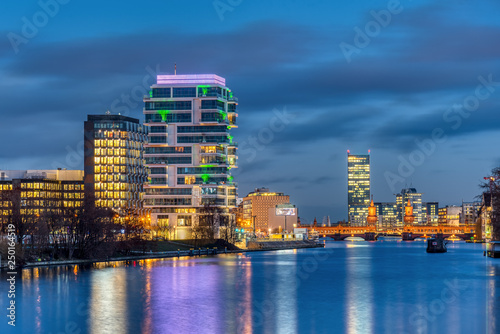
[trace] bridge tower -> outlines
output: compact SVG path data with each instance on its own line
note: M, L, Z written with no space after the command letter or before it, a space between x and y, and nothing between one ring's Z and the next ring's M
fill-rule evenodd
M405 225L412 225L415 219L415 217L413 213L413 207L410 202L410 199L408 199L408 202L406 206L405 207L405 212L404 221Z
M376 212L376 208L374 204L373 197L371 200L370 207L369 205L368 210L367 225L370 226L376 226L378 219Z

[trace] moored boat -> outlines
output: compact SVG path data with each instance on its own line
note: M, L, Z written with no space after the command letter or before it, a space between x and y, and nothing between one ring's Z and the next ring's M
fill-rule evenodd
M432 238L427 240L427 253L443 253L447 252L446 244L444 239L440 238Z

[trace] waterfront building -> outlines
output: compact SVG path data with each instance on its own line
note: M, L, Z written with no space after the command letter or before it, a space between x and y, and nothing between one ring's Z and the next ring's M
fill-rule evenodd
M491 221L492 205L492 197L490 192L483 192L482 197L481 205L479 213L480 220L481 226L481 234L476 237L480 240L487 240L487 241L491 240L493 233Z
M145 149L146 164L150 171L150 181L145 187L145 207L151 210L151 221L153 225L174 227L176 239L190 238L193 227L198 226L200 215L205 215L207 211L217 210L217 214L234 219L234 215L229 212L236 207L237 187L231 175L231 169L237 167L237 146L230 131L236 127L237 109L238 102L233 93L225 84L225 78L212 74L199 74L197 75L158 75L156 84L152 85L148 96L144 98L145 124L150 127L149 139Z
M292 232L295 227L298 226L298 214L296 206L292 204L288 203L278 204L274 207L268 209L268 233L283 232Z
M269 225L269 215L270 209L275 210L277 205L282 204L290 204L290 196L279 192L272 192L267 188L257 188L243 199L243 220L245 225L253 229L254 223L256 232L261 232L268 233Z
M479 202L462 202L462 208L460 218L460 224L475 224L478 217L478 214L483 203Z
M358 155L350 154L350 151L347 151L348 183L348 218L350 226L362 226L366 224L366 219L368 215L368 207L370 203L370 155Z
M437 202L423 202L422 205L422 211L423 223L428 225L432 225L434 226L438 225L439 219L439 203Z
M80 211L84 200L84 185L83 181L84 173L80 170L59 170L0 170L0 220L2 227L1 231L3 231L6 225L11 221L13 217L18 217L20 221L31 222L35 222L44 215L49 214L64 215Z
M131 214L145 217L147 213L143 207L144 185L149 178L144 163L144 144L147 139L147 128L140 124L139 119L118 115L112 115L108 113L104 115L89 115L84 125L85 150L84 151L85 195L90 205L101 208L110 208L122 216Z
M416 188L406 188L402 189L400 193L396 195L396 201L398 212L398 226L403 226L405 213L404 206L409 200L413 207L413 211L414 219L413 224L422 224L424 223L422 211L422 194L417 192Z
M439 217L439 225L459 226L460 222L460 217L462 212L462 208L461 206L457 206L451 205L453 206L448 206L441 208L439 208L439 213L438 211Z
M397 227L397 218L398 214L396 202L376 202L374 204L376 208L376 213L378 217L378 226L381 228L393 228Z

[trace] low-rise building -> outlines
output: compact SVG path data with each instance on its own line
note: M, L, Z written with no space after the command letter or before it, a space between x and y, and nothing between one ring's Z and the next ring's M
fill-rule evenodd
M277 192L272 192L267 188L259 188L248 194L243 200L243 224L253 229L255 223L255 228L256 232L268 232L269 224L269 209L275 209L276 205L281 204L290 204L290 196Z
M84 199L84 172L79 170L0 170L0 220L3 227L15 217L27 222L34 222L40 217L47 214L51 214L64 215L70 213L78 212L82 208Z

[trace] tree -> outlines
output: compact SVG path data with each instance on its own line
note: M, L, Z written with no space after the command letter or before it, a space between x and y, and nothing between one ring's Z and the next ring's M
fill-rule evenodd
M234 214L230 214L228 215L221 215L220 218L220 230L221 238L225 240L226 242L233 243L236 241L237 236L235 231L237 226Z
M204 205L200 210L198 222L198 226L196 226L192 229L193 235L197 235L201 239L208 239L213 240L217 235L219 231L221 216L224 210L220 207L216 205L214 201L207 201Z
M491 205L490 219L491 221L492 235L491 233L492 240L500 240L500 167L496 167L491 171L491 176L485 179L486 181L479 186L485 191L483 192L491 194L488 196L483 197L489 199L489 203L485 203L485 206Z

